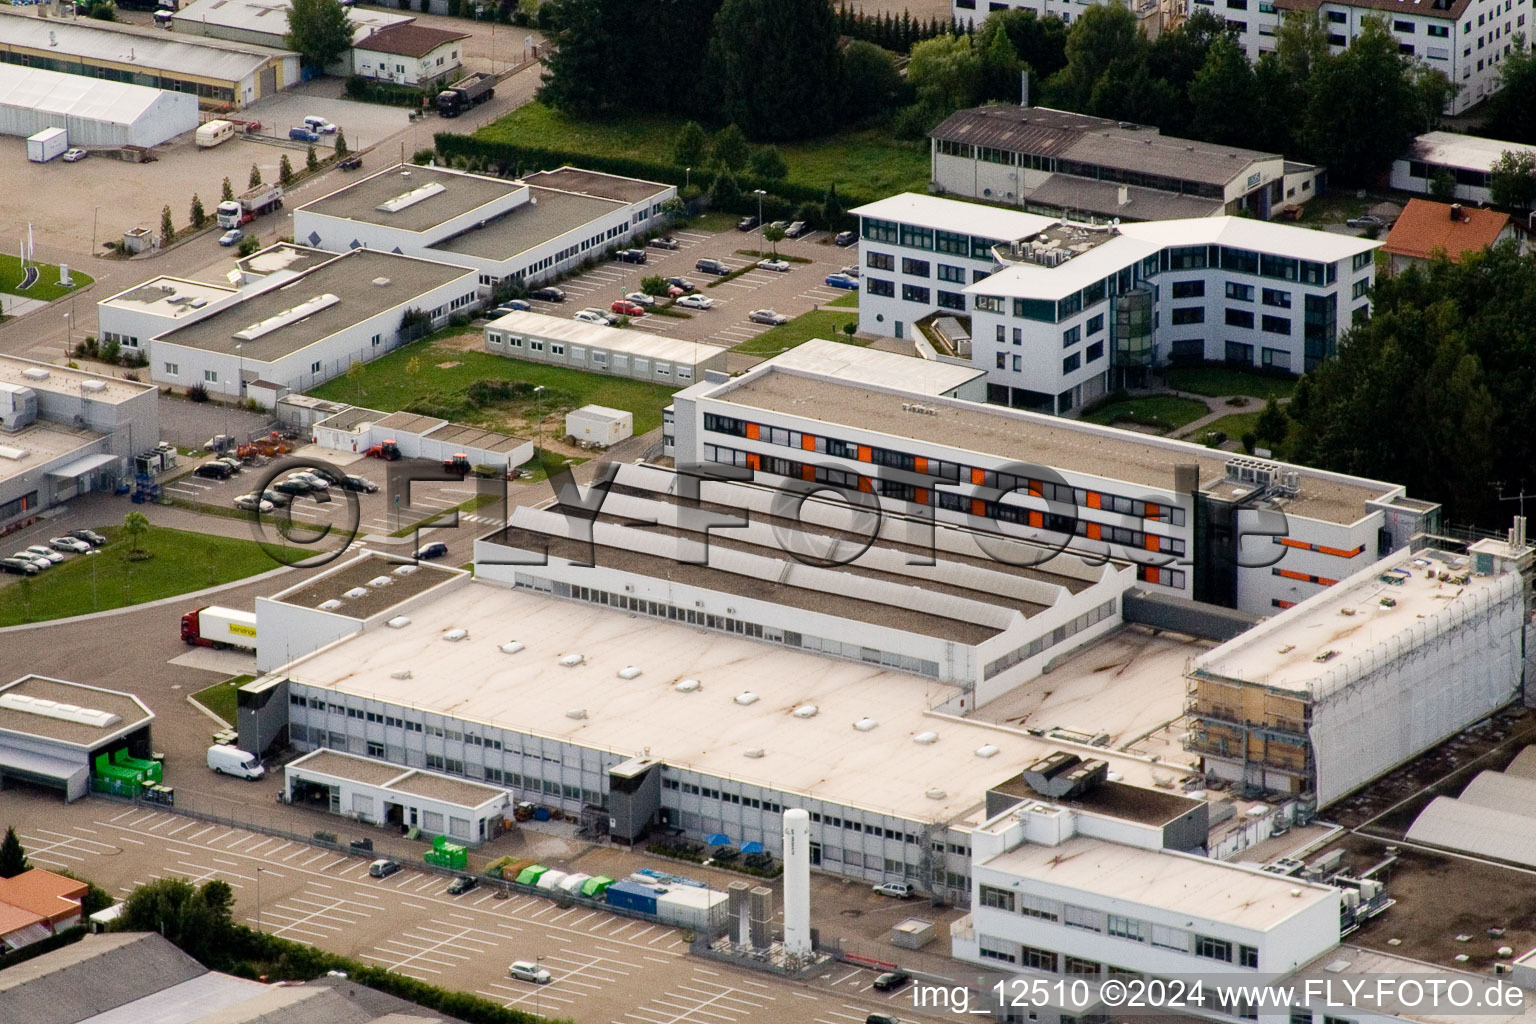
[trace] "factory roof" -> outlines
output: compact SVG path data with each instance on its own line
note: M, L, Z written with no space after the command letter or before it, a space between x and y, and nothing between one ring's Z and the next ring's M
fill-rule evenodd
M337 253L287 242L278 242L235 262L242 272L256 278L282 272L294 274L310 269L314 266L338 258Z
M371 33L353 43L355 49L416 58L423 58L440 47L465 39L470 38L470 34L432 28L416 24L395 24Z
M625 205L613 200L543 188L530 188L529 201L465 231L433 244L433 249L494 260L509 260L544 243L560 238Z
M56 461L61 457L94 445L105 436L92 431L66 428L44 421L40 421L15 433L0 433L0 482L30 473L46 463Z
M699 364L722 354L727 350L716 345L675 339L632 330L627 330L529 311L514 311L487 324L486 330L539 337L657 360L664 360L687 364Z
M1229 460L1200 445L1072 420L954 399L926 398L923 403L932 415L915 415L901 407L912 394L780 370L770 363L708 391L708 385L695 385L698 396L895 437L908 438L954 450L960 457L969 452L1166 490L1173 489L1175 466L1197 465L1203 489L1220 488ZM1365 503L1398 491L1394 485L1296 467L1300 475L1300 494L1285 505L1286 514L1348 524L1366 516Z
M936 360L927 360L871 348L821 339L811 339L784 352L770 360L777 366L835 378L849 382L891 387L926 395L945 395L984 375L985 371L973 367Z
M327 572L308 578L304 582L273 595L271 600L305 608L317 608L326 600L341 600L342 606L334 610L334 614L360 620L370 618L438 585L464 576L462 571L366 551L361 556ZM345 597L346 593L362 587L369 593L355 598ZM387 578L390 583L371 587L370 581ZM406 566L410 571L400 572Z
M554 170L540 171L524 176L522 180L531 186L587 195L628 203L634 203L657 197L675 190L676 186L565 166Z
M1266 931L1319 902L1340 900L1338 892L1330 887L1280 877L1201 856L1148 850L1078 835L1056 846L1026 843L986 861L983 867L1023 878L1169 912L1182 918L1196 917L1254 931Z
M373 428L400 433L410 433L441 443L467 449L476 449L508 454L530 442L526 439L480 427L456 423L425 415L401 411L381 417L372 423ZM337 417L325 422L327 426L342 427L346 417ZM373 414L371 410L354 410L363 413Z
M118 309L137 311L173 319L193 319L209 306L228 299L239 292L235 287L186 279L162 276L132 287L102 300L97 304Z
M86 747L131 730L153 718L153 713L138 699L126 693L31 674L0 688L0 694L15 694L116 715L119 721L106 727L0 706L0 732L18 733Z
M418 796L472 809L506 798L506 790L406 767L379 760L343 753L322 748L290 762L285 768L297 769Z
M1134 220L1158 220L1212 216L1224 210L1224 204L1220 199L1206 198L1136 185L1122 186L1115 182L1055 172L1027 192L1029 203L1106 217L1119 217ZM1127 204L1120 204L1120 188L1126 188Z
M120 123L132 123L149 111L165 94L162 90L140 85L112 81L0 62L0 106L17 106L58 118L79 118Z
M93 402L118 403L155 390L155 385L126 380L107 375L9 355L0 355L0 382L30 388L36 391L63 394L76 397L83 395Z
M1505 152L1536 154L1536 147L1475 136L1442 131L1434 131L1415 137L1402 159L1423 162L1436 165L1488 172ZM1470 0L1455 0L1457 7L1465 7ZM1447 12L1446 17L1455 17Z
M957 111L929 133L935 139L1054 158L1094 166L1122 169L1172 179L1224 185L1240 176L1246 177L1253 162L1283 159L1276 154L1164 136L1155 128L1047 108L999 104Z
M849 211L862 217L891 221L910 225L966 234L1002 241L1009 241L1035 234L1056 222L1055 218L999 208L963 200L908 192L902 193L861 206Z
M159 71L229 82L239 82L278 58L298 58L288 51L197 37L174 36L159 29L141 29L119 23L42 19L0 10L0 17L8 18L0 29L0 50L26 50L54 57L68 56L148 74Z
M405 231L424 232L453 219L496 204L499 211L502 201L525 187L519 182L431 166L395 165L348 184L300 207L301 212L382 225ZM441 190L390 212L378 207L408 193L433 185L441 186Z
M1470 573L1466 557L1425 549L1413 555L1401 551L1364 568L1343 583L1314 594L1195 660L1195 673L1304 693L1316 698L1335 681L1357 673L1356 661L1387 645L1416 646L1431 620L1464 612L1464 606L1487 598L1492 589L1511 586L1511 576L1480 576Z
M946 821L976 805L984 788L1016 775L1023 767L1061 746L1018 731L927 713L926 708L960 694L956 687L863 663L826 657L587 604L474 582L411 611L412 623L334 645L283 668L283 676L297 682L633 757L645 750L669 764L920 821ZM1127 783L1151 785L1153 765L1111 752L1098 752ZM934 744L913 743L913 735L932 730L940 737ZM795 717L790 711L809 704L819 709L812 718ZM673 688L683 678L703 684L691 693ZM516 654L503 653L500 646L515 639L526 646ZM626 665L642 670L634 680L615 677ZM999 749L989 760L971 753L987 744ZM879 724L866 732L851 727L866 716ZM450 643L443 634L465 628L468 638ZM581 653L581 665L563 666L560 657ZM734 700L746 690L758 695L750 704Z
M1322 982L1331 985L1334 992L1342 992L1341 980L1351 985L1366 985L1382 994L1368 997L1371 1017L1383 1020L1402 1020L1434 1024L1464 1024L1471 1015L1458 998L1435 997L1419 998L1410 994L1414 990L1398 983L1379 990L1376 983L1382 979L1434 975L1438 990L1425 985L1427 992L1455 992L1464 985L1467 992L1487 992L1494 988L1511 989L1524 998L1510 1001L1506 1010L1500 1010L1494 1002L1482 1003L1475 1015L1480 1024L1510 1024L1530 1020L1533 1014L1531 996L1509 981L1498 980L1481 971L1472 971L1357 945L1341 944L1300 968L1286 979L1300 995L1310 983ZM1447 934L1454 932L1456 921L1441 915L1435 923L1444 923ZM1321 1011L1324 1003L1314 995L1311 1001ZM1410 995L1407 1004L1397 999L1397 993Z
M193 22L285 37L288 30L288 16L291 5L290 0L194 0L175 13L174 22L178 23L177 31L184 31L179 23ZM413 22L414 16L372 8L348 7L346 11L348 21L352 24L354 42L381 28Z
M158 335L155 342L229 354L239 351L246 364L277 361L388 310L407 305L442 286L467 277L472 285L474 272L464 267L358 248L334 260L327 261L288 282L257 293L201 319ZM260 327L260 332L245 340L236 335Z

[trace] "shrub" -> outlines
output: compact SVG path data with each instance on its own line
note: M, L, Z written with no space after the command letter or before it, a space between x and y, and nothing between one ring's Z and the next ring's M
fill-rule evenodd
M203 384L197 383L187 389L187 398L194 402L202 403L209 401L209 395L207 389Z

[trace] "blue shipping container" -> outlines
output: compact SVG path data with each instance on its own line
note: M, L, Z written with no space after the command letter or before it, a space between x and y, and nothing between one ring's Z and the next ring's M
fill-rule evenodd
M657 914L657 896L665 890L626 881L619 881L608 887L604 894L606 903L610 905L653 915Z

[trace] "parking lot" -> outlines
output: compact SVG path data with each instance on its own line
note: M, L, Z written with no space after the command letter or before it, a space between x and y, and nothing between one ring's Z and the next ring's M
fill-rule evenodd
M576 1020L636 1024L790 1024L858 1024L873 1010L911 1014L911 990L888 994L872 992L873 971L835 963L811 984L790 982L687 955L688 937L677 929L527 895L498 899L487 886L449 897L444 876L408 867L382 880L369 878L366 859L182 816L94 798L62 806L54 794L12 788L2 798L32 861L42 867L71 870L121 896L155 877L178 876L197 882L222 878L235 890L237 918L266 931L355 957L443 987L473 992L505 1006ZM554 979L542 987L511 980L505 968L514 959L538 960Z
M769 326L748 321L748 313L758 309L771 309L792 318L849 293L823 283L827 275L857 261L857 248L832 246L827 232L813 232L800 238L777 243L780 255L812 261L808 263L791 263L788 273L754 269L734 279L708 287L718 277L694 269L699 258L715 258L732 270L756 262L755 258L736 254L738 249L759 250L760 233L729 230L713 234L684 228L671 233L681 246L677 251L646 247L647 261L643 266L610 260L558 284L568 294L565 303L532 302L535 311L566 317L585 307L605 309L629 292L639 291L643 277L685 277L714 304L709 310L677 310L689 318L652 314L631 318L630 328L687 341L704 341L732 348L768 330Z

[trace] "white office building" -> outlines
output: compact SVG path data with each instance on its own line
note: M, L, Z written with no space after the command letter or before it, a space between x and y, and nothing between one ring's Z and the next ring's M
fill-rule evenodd
M1536 147L1449 132L1437 131L1417 136L1406 154L1393 162L1390 174L1391 188L1428 195L1435 177L1443 173L1449 173L1455 180L1454 198L1471 203L1486 205L1492 201L1491 169L1504 153L1536 155Z
M725 371L727 349L706 343L685 341L634 330L626 330L528 311L516 311L490 322L485 329L485 350L489 353L532 362L555 364L587 371L675 386L687 386L708 370Z

